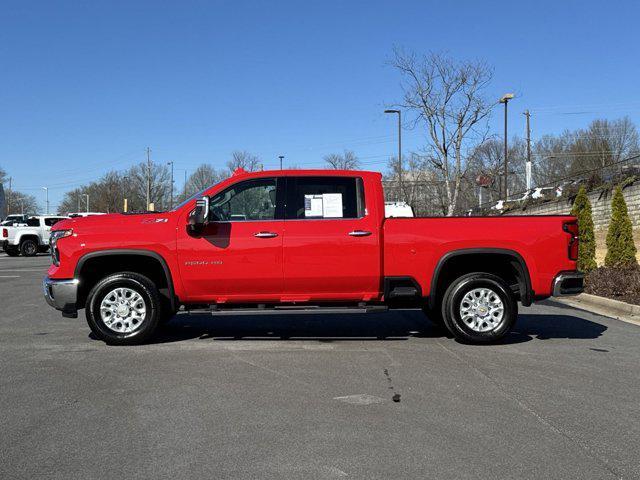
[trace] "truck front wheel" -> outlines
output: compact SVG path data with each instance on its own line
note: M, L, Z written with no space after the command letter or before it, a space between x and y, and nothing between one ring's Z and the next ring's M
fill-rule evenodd
M442 304L442 316L447 328L458 340L469 343L488 343L497 341L506 335L514 325L517 317L517 302L507 283L499 277L485 273L472 273L460 277L452 282L445 292Z
M151 280L142 275L130 272L121 272L109 276L103 279L92 288L88 296L86 304L86 311L87 321L93 333L108 344L121 345L127 345L143 343L151 337L157 328L161 315L161 305L160 296L157 289Z

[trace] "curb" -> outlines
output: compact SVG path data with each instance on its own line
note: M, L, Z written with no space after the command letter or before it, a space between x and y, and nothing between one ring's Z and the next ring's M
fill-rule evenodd
M640 306L599 296L583 293L575 296L562 298L554 298L553 300L566 305L588 311L594 313L623 321L629 323L640 326Z

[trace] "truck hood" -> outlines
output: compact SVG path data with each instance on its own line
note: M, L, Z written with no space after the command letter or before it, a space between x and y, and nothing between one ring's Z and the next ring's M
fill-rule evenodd
M96 231L103 231L116 232L124 230L131 227L167 223L171 217L171 212L152 212L154 213L124 214L118 213L103 215L97 215L85 217L77 217L64 220L59 222L54 226L53 230L58 230L73 229L75 233L81 234Z

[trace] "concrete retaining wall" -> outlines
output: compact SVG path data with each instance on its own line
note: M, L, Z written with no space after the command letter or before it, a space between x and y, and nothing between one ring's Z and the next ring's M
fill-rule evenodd
M600 230L608 228L611 212L611 200L613 195L613 191L595 191L588 194L592 208L594 224L596 230ZM571 202L561 198L560 200L552 201L522 209L514 209L505 214L507 215L543 215L566 214L570 212L572 206ZM640 182L624 188L623 193L633 225L636 228L640 226Z

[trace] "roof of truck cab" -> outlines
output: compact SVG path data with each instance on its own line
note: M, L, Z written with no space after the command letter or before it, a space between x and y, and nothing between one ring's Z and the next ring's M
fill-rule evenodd
M344 170L322 169L294 169L272 170L265 170L249 172L242 169L238 169L233 173L231 178L258 177L289 176L381 176L380 172L360 170Z

